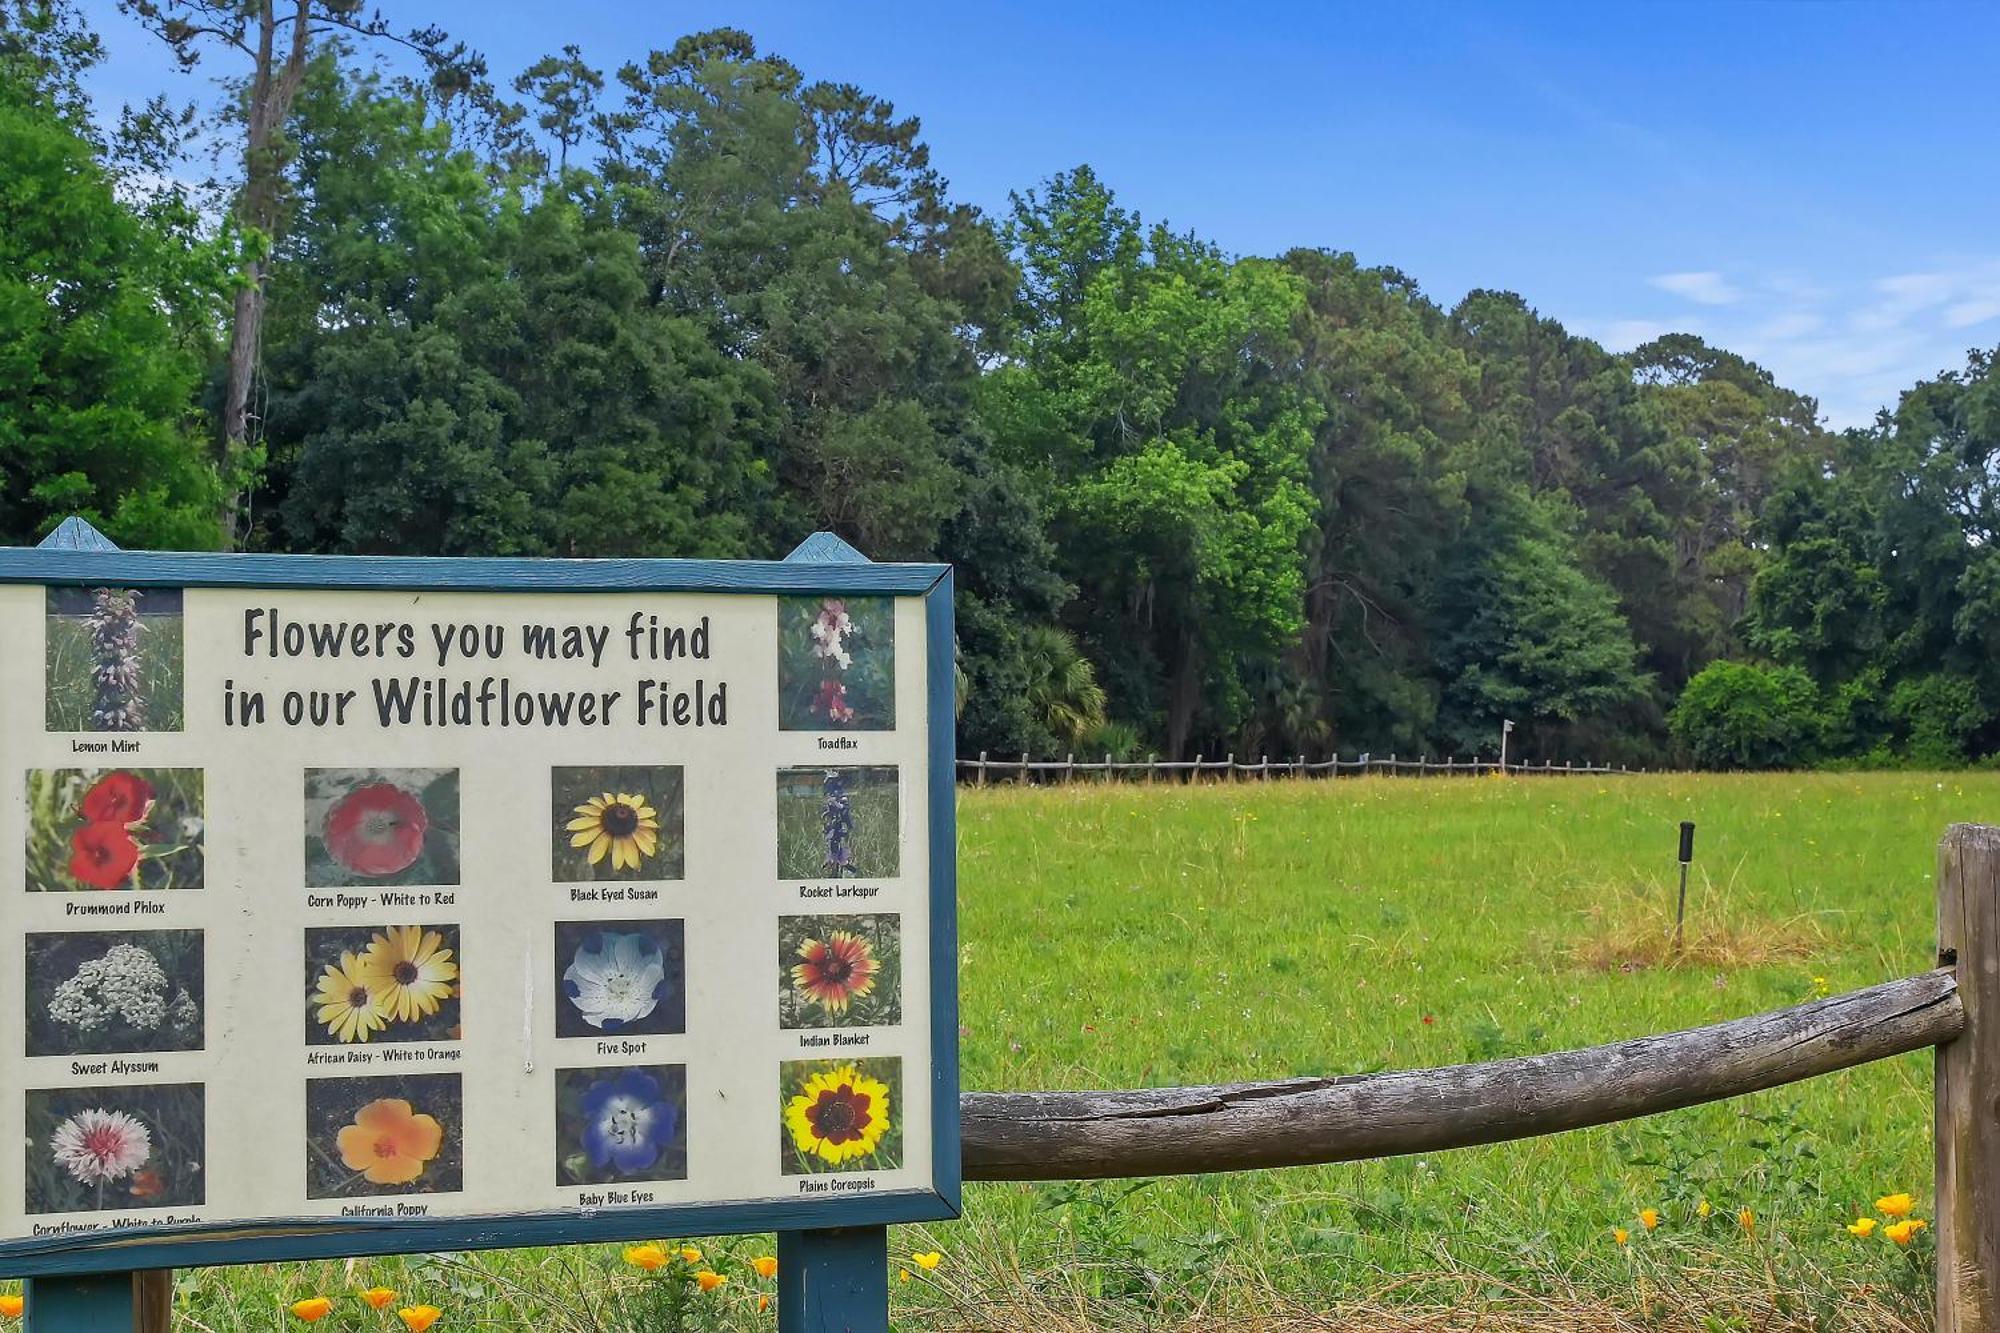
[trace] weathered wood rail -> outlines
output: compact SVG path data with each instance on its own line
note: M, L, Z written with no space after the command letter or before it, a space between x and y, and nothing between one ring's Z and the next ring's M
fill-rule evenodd
M1750 1093L1951 1041L1966 1028L1954 973L1940 970L1785 1009L1690 1030L1577 1050L1484 1063L1353 1076L1112 1092L967 1093L961 1096L963 1164L967 1180L1042 1180L1194 1173L1350 1161L1471 1146L1614 1122Z
M1784 1009L1697 1028L1556 1053L1433 1069L1207 1086L1091 1092L970 1092L960 1096L964 1178L1003 1181L1131 1177L1280 1167L1360 1160L1488 1144L1616 1122L1752 1093L1926 1048L1935 1048L1937 1333L2000 1333L2000 828L1956 824L1940 844L1938 882L1938 969Z

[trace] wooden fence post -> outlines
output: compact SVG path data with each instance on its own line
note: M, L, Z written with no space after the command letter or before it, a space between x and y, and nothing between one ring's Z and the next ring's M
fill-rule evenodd
M887 1230L884 1226L778 1232L778 1329L783 1333L886 1333L888 1326Z
M36 1333L168 1333L172 1288L172 1270L142 1270L69 1277L31 1279L26 1285L26 1328Z
M1940 962L1954 961L1966 1023L1961 1037L1937 1047L1935 1089L1935 1183L1937 1214L1937 1333L2000 1333L2000 1194L2000 1117L1995 1104L2000 1094L2000 829L1962 823L1949 828L1939 848L1938 927Z

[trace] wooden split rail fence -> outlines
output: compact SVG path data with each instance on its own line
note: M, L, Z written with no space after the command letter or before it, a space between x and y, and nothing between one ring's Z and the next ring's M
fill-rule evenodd
M1440 762L1425 755L1413 760L1364 752L1343 760L1338 753L1324 760L1261 756L1255 762L1239 761L1233 753L1219 759L1161 760L1155 755L1143 761L1114 761L1108 754L1097 760L1079 759L1072 753L1061 759L994 759L982 750L978 758L957 760L960 778L982 786L996 780L1023 783L1064 783L1080 779L1157 781L1163 778L1193 782L1209 775L1218 780L1252 780L1370 774L1433 774L1484 776L1502 771L1504 766L1495 760L1449 756ZM1507 762L1503 770L1509 775L1536 776L1626 775L1647 770L1604 764L1544 761L1537 763Z
M961 1101L964 1178L1005 1181L1153 1176L1354 1161L1485 1144L1616 1122L1756 1092L1922 1049L1935 1048L1935 1172L1938 1333L2000 1333L2000 828L1957 824L1940 844L1937 969L1774 1012L1581 1050L1442 1068L1211 1086L1095 1092L965 1093Z

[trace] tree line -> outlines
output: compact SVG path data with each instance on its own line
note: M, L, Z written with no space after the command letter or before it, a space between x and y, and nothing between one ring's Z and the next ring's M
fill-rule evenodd
M2000 749L2000 369L1989 351L1913 387L1865 429L1828 431L1814 403L1739 356L1677 334L1616 356L1507 292L1480 290L1445 308L1402 273L1330 248L1245 257L1134 212L1087 166L1024 185L999 217L954 200L912 117L850 83L817 81L735 29L695 33L607 73L569 46L504 82L435 29L398 33L341 0L125 0L182 61L223 76L216 104L179 108L164 94L107 126L82 91L101 46L73 9L52 0L0 0L0 540L28 544L74 511L129 547L418 554L775 556L824 527L879 559L947 559L960 567L961 746L1001 753L1489 753L1512 718L1520 754L1722 766L1973 761Z

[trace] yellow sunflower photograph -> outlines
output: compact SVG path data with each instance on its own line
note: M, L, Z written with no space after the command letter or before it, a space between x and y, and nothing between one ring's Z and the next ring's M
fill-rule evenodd
M684 773L679 766L658 767L565 767L552 770L553 876L558 882L671 880L682 878L684 867L683 811Z
M842 1061L794 1061L781 1063L780 1090L782 1111L781 1152L785 1175L894 1169L902 1165L901 1092L901 1060L898 1056Z

